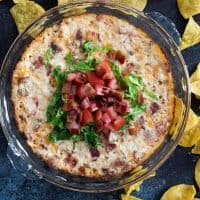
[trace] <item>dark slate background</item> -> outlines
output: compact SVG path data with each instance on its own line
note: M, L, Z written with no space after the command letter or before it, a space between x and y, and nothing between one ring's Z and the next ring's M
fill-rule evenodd
M42 180L28 180L21 175L14 169L13 169L6 156L7 148L7 143L0 128L0 200L78 200L115 200L119 199L120 191L96 194L73 192L57 187ZM178 147L167 161L157 172L156 177L146 181L141 187L140 192L134 194L137 196L145 200L158 200L166 189L173 185L183 183L196 185L194 179L194 169L195 163L199 156L191 154L189 149ZM17 35L17 30L9 11L13 4L11 0L0 0L0 66L9 47ZM176 26L181 35L187 22L179 13L177 7L176 0L149 0L148 5L145 10L145 12L149 12L156 11L161 13L171 19L176 25ZM200 61L200 43L191 48L186 49L183 54L190 73L194 71L195 67ZM38 1L45 9L49 9L57 4L56 0L40 0ZM193 96L192 101L192 106L198 114L198 107L199 103ZM196 21L200 22L200 15L195 17ZM200 191L198 195L200 198Z

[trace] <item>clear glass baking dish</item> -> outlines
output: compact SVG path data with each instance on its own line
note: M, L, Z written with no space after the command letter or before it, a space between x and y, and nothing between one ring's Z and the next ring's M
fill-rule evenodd
M175 36L178 42L177 32L172 23L158 13L153 13L145 14L122 4L118 4L106 1L83 0L85 1L77 1L54 8L48 11L42 16L37 19L22 33L15 40L9 50L4 60L0 73L0 119L2 128L8 142L8 156L13 166L17 169L24 175L30 178L42 178L58 186L72 190L88 192L105 192L119 189L126 186L145 179L164 163L176 147L184 129L188 115L188 113L190 106L190 91L188 74L187 69L179 49L170 35ZM179 112L174 115L179 117L174 120L173 124L176 128L170 131L164 142L154 154L143 163L141 168L129 172L120 177L109 179L91 179L84 177L80 177L67 175L53 169L48 168L36 155L34 155L19 132L15 122L12 102L11 101L11 79L13 70L22 53L29 43L42 31L47 27L59 21L64 17L68 17L83 14L86 13L107 13L124 19L141 28L155 41L159 44L167 56L170 63L175 85L175 94L183 103L182 110L174 108ZM164 26L165 30L158 24L160 23ZM170 34L167 33L168 30Z

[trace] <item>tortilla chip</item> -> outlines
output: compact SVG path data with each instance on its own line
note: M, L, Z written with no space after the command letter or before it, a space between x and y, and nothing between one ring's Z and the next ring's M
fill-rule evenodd
M140 190L140 186L142 185L143 181L140 181L130 186L128 186L124 188L126 195L127 196L131 195L131 193L135 191L139 192ZM155 172L153 173L146 178L145 180L149 179L150 178L155 176L157 174Z
M56 0L58 1L58 5L61 5L65 3L68 3L73 0Z
M192 82L200 80L200 62L197 66L196 70L194 71L190 77L190 83L192 83Z
M199 159L196 164L195 169L195 179L198 186L200 189L200 159Z
M121 3L126 4L140 11L143 11L147 4L147 0L114 0L112 1Z
M198 140L198 141L193 148L192 151L193 154L200 154L200 140Z
M121 200L140 200L142 199L132 196L129 195L129 196L122 194L121 196Z
M142 186L143 181L140 181L130 186L124 188L125 192L126 192L126 196L132 195L130 194L134 191L138 191L139 192L141 184Z
M39 5L32 1L20 1L20 3L18 3L11 8L10 10L11 14L14 19L17 26L19 32L21 32L34 20L39 16L45 12L45 10Z
M177 0L178 7L180 12L182 16L186 19L190 18L190 17L199 13L200 13L200 0Z
M186 147L190 147L196 144L200 138L200 119L198 119L198 122L196 126L189 130L183 133L183 135L179 143L180 146Z
M200 99L200 80L198 80L191 83L191 91L194 95L195 93L196 98L199 99Z
M194 113L192 109L190 109L188 119L184 132L186 132L197 126L197 125L199 122L199 117Z
M193 185L179 184L180 185L176 185L171 187L165 192L161 198L161 200L193 200L194 197L196 193L195 187Z
M200 42L200 26L196 23L192 17L189 20L189 21L182 36L181 44L180 45L180 49L183 50L196 44Z

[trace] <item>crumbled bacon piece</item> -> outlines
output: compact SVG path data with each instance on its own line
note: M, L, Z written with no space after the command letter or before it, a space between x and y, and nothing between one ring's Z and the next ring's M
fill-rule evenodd
M34 61L33 64L35 67L35 68L39 68L43 66L44 65L44 61L43 57L39 56L37 59L37 60Z
M158 104L156 102L152 102L150 106L151 113L153 114L157 112L160 108Z

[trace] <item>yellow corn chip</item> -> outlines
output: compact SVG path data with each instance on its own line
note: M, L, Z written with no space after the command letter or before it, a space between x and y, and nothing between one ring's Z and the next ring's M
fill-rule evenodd
M147 4L147 0L114 0L112 1L121 3L126 4L140 11L143 11Z
M181 44L180 45L180 49L182 50L192 46L200 42L200 26L196 23L192 17L189 20L189 21L182 36Z
M126 195L127 196L131 195L132 192L137 191L139 192L140 190L140 186L142 185L143 181L140 181L130 186L128 186L124 188ZM155 172L153 173L146 178L145 180L155 176L157 174Z
M192 151L193 154L200 154L200 140L198 140L198 141L193 148Z
M186 132L195 127L196 127L196 126L199 122L199 117L194 113L192 109L190 109L188 119L184 132Z
M179 143L180 146L186 147L190 147L197 143L197 142L200 138L200 120L198 120L198 122L196 126L189 130L183 133L183 135Z
M182 16L186 19L190 18L190 17L199 13L200 13L200 0L177 0L178 7L180 12Z
M196 164L195 169L195 179L198 186L200 189L200 159L199 159Z
M195 73L194 71L193 73L190 77L190 83L192 83L192 82L200 80L200 62L197 66L196 71L195 69Z
M20 1L10 9L11 14L14 19L17 26L19 32L21 32L34 20L39 16L45 12L45 10L39 5L32 1Z
M142 200L142 199L132 196L129 195L129 196L122 194L121 196L121 200Z
M176 185L171 187L165 192L161 198L161 200L193 200L194 197L196 193L195 187L193 185L179 184L180 185Z
M141 184L142 186L143 181L140 181L130 186L124 188L125 191L127 196L132 195L130 194L134 191L139 191L140 189Z
M61 5L62 4L71 2L73 0L58 0L58 5Z
M191 91L194 95L195 93L196 98L199 99L200 99L200 80L198 80L191 83Z

